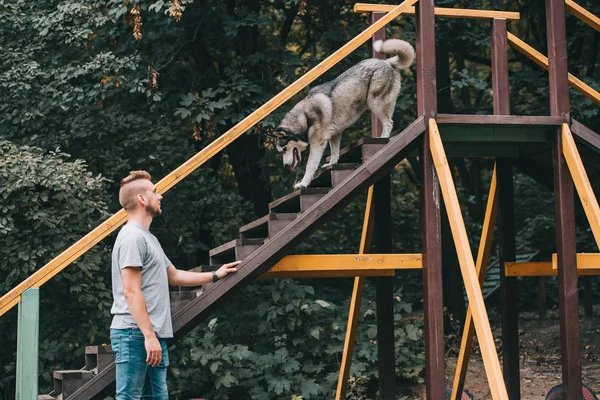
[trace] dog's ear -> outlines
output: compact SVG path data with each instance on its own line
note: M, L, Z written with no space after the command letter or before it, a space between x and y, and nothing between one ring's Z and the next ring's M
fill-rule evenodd
M298 149L302 152L306 151L308 147L308 143L302 141L298 141L297 144Z
M272 131L272 133L273 135L278 138L282 138L286 136L284 132L276 129Z

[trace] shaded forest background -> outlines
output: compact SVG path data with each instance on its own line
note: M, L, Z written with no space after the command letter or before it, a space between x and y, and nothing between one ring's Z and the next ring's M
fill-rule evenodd
M146 169L158 181L365 28L368 17L352 13L354 2L334 0L214 0L178 1L82 0L62 1L0 0L0 295L5 293L117 210L118 181L132 169ZM205 396L212 399L329 399L337 380L352 280L265 280L251 285L206 319L172 350L169 378L172 399ZM289 192L298 175L284 170L275 152L262 144L263 136L301 96L297 96L165 195L163 214L151 227L177 268L192 268L208 261L208 250L235 237L238 227L267 213L267 203ZM84 345L107 343L111 301L109 264L113 235L41 288L40 389L49 392L52 369L82 367ZM491 114L490 22L436 19L439 112ZM397 375L407 384L423 382L423 354L421 309L422 289L420 272L399 274L395 289ZM518 250L540 249L546 257L554 251L554 209L551 189L516 170L515 183ZM420 237L417 159L398 166L392 173L394 252L420 252ZM451 162L474 250L478 242L493 160L455 158ZM373 398L377 386L374 289L368 281L352 373L350 398ZM513 50L509 53L512 114L549 115L547 74ZM544 2L527 0L436 1L436 6L521 11L521 21L509 23L509 30L547 55ZM358 248L364 204L363 196L296 250L307 253L355 253ZM569 71L596 89L600 89L599 33L567 15ZM14 398L16 308L0 318L0 399ZM461 281L452 248L446 247L444 262L448 333L455 332L464 315ZM417 118L414 68L403 76L403 86L396 107L395 128L402 128ZM571 90L572 116L597 132L600 127L599 108ZM387 35L415 42L414 17L402 17L387 27ZM578 252L597 252L584 215L578 210ZM367 44L334 67L319 82L325 82L371 54ZM521 280L520 303L524 309L535 309L537 281ZM343 145L370 133L370 119L367 115L345 134ZM600 16L600 4L592 0L580 0L580 4ZM555 281L549 280L549 306L556 306ZM597 298L600 288L595 280L592 289Z

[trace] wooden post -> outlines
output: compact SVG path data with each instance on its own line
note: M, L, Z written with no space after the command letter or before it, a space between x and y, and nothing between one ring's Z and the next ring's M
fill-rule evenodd
M377 330L379 395L380 400L396 400L395 352L394 339L393 292L394 277L376 277ZM389 173L374 185L374 240L378 252L391 253L392 249L391 233L392 229L391 222L391 206L390 177ZM382 132L382 124L372 112L372 137L380 137ZM385 27L373 34L373 42L377 40L386 40ZM371 16L371 24L375 23L386 14L382 12L373 12ZM376 58L386 58L383 54L377 53L373 48L372 55Z
M562 364L563 396L565 400L580 400L582 393L579 311L575 232L573 183L563 154L561 132L558 128L553 145L553 160L558 269ZM565 123L570 121L570 109L569 98L564 0L546 0L546 11L548 46L550 104L551 116L563 116Z
M18 308L17 347L16 374L16 400L37 400L38 394L38 354L39 332L39 288L30 288L23 292Z
M420 193L421 197L421 224L422 234L424 309L426 390L427 400L436 400L445 398L443 303L442 280L441 230L439 182L433 166L429 134L425 133L420 151L421 181ZM435 117L437 110L434 3L434 0L420 0L416 6L417 37L416 42L417 64L417 98L419 115L425 115L426 119Z
M504 268L500 268L500 296L502 320L503 364L503 375L509 399L520 400L520 393L519 349L518 326L517 280L513 278L507 278L504 272ZM499 230L499 262L501 266L510 261L515 261L515 250L514 206L512 161L508 159L498 159L497 163L498 181L499 216L498 220ZM508 51L506 19L494 19L492 25L492 49L491 53L492 65L493 105L495 115L510 115L510 106L508 68Z

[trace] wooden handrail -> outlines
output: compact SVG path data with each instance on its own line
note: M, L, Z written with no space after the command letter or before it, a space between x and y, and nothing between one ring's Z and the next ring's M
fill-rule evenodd
M478 10L454 8L446 8L434 7L435 16L439 17L460 18L487 19L495 19L495 18L511 20L520 20L520 12L510 12L487 10ZM395 6L391 5L364 3L356 3L354 7L354 13L388 12L391 11ZM403 14L408 15L415 15L415 7L411 7Z
M226 147L232 142L320 76L361 45L371 38L373 34L404 12L419 0L405 0L377 22L371 25L335 52L289 86L194 156L169 174L155 185L160 194L164 193ZM126 212L122 209L47 264L0 298L0 316L4 314L18 302L23 291L31 287L39 287L61 271L124 223L127 218Z
M547 70L548 70L548 58L510 32L507 32L507 38L509 43L517 50L538 65ZM569 85L573 87L577 91L600 106L600 93L589 86L577 78L573 75L569 73L568 75Z
M578 4L571 0L565 0L565 6L566 10L596 30L600 32L600 18L596 16L582 7Z

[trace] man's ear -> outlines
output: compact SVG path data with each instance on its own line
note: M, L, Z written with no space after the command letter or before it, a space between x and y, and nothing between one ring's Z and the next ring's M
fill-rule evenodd
M139 202L140 202L144 205L146 204L146 200L144 196L140 193L139 194L138 193L136 197L138 201Z
M298 149L302 152L306 151L308 147L308 143L300 141L296 143L298 143Z

